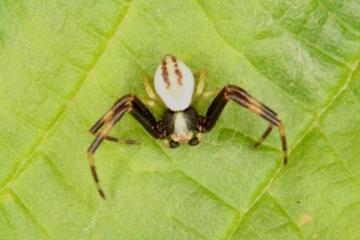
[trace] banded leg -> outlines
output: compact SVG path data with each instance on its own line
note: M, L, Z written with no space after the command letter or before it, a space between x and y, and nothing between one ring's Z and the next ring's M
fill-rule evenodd
M118 112L119 113L114 116L114 118L109 121L106 125L104 129L97 134L95 139L92 143L88 149L87 153L88 155L88 161L93 178L98 192L103 199L106 199L106 196L100 185L100 183L96 169L95 165L94 156L93 156L97 149L115 124L122 116L125 112L126 110L125 108Z
M255 105L260 108L262 108L269 113L274 115L277 116L277 114L269 108L260 102L254 99L243 90L241 89L249 98L251 103ZM268 127L264 132L261 137L254 145L255 149L256 148L261 145L261 144L268 136L271 132L273 128L273 125L270 123Z
M113 118L115 111L119 104L118 105L118 101L114 106L97 121L90 129L90 133L96 136L96 135L101 128L105 125ZM139 143L135 140L119 139L115 137L110 136L106 136L105 139L106 140L118 143L127 144L137 144Z
M261 144L267 137L271 132L273 128L273 125L269 124L268 128L265 131L262 135L261 137L254 145L255 148L259 147Z
M109 133L113 127L121 118L128 111L135 119L139 121L142 126L155 138L161 138L161 133L157 127L157 123L155 119L151 113L145 106L136 96L131 95L127 95L122 98L118 100L108 112L98 121L95 124L90 131L97 135L96 136L87 151L88 156L88 160L92 175L98 191L100 195L103 199L107 199L101 187L97 172L95 166L94 155L96 151L104 139L107 139Z
M228 85L224 87L213 101L208 109L207 113L205 118L200 119L199 130L203 132L211 130L215 124L225 106L230 99L234 101L241 106L250 110L263 118L268 121L270 125L263 135L262 139L266 138L272 130L272 125L278 128L282 144L283 156L283 162L285 166L288 160L287 143L285 131L284 127L280 119L278 118L276 113L268 107L251 97L247 92L240 88L234 85Z
M105 139L106 140L112 142L123 144L134 145L138 144L140 143L136 140L128 139L121 139L114 137L110 136L106 136ZM96 136L96 133L91 133L95 136Z

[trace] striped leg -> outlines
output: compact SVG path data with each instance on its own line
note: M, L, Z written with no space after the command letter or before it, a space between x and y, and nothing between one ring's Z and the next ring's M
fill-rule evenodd
M273 128L273 125L270 124L268 128L265 131L261 137L254 145L255 148L259 147L261 144L267 137L271 132Z
M288 158L287 144L284 126L281 121L277 116L277 114L268 107L253 98L246 92L242 89L234 85L226 85L220 92L209 107L205 118L200 119L200 131L208 131L212 129L225 106L230 99L234 101L241 106L246 108L260 116L266 120L270 123L270 125L261 138L260 143L268 136L271 131L273 126L277 127L281 138L283 154L283 162L286 166Z
M108 112L99 120L95 124L90 131L94 134L96 134L96 137L91 144L87 152L89 165L91 170L92 175L98 191L100 195L103 199L107 199L101 187L95 166L94 155L96 151L104 139L110 140L114 137L109 137L108 134L116 123L117 123L126 112L129 112L135 119L139 121L142 126L155 138L161 138L161 134L158 130L156 120L150 112L140 100L135 96L131 95L127 95L122 98L118 100Z
M102 131L98 132L95 139L90 146L87 152L88 154L88 160L92 175L96 185L98 192L103 199L107 199L100 185L100 183L95 166L94 158L93 156L95 152L104 139L106 139L107 135L116 123L122 116L125 112L126 108L124 108L120 111L114 117L114 118L109 121L106 125Z
M124 103L119 101L115 103L113 107L98 120L90 129L90 133L96 136L99 130L111 120L114 116L116 109ZM110 136L106 136L105 139L106 140L118 143L125 144L138 144L138 142L136 140L120 139Z
M254 99L242 89L237 87L238 91L240 91L247 97L248 97L250 104L252 104L259 108L264 112L265 112L270 115L275 115L273 116L277 117L277 114L272 110L268 107L255 99ZM268 127L264 132L261 137L254 145L255 149L256 148L261 145L262 142L266 139L273 129L273 127L275 126L270 123ZM285 146L286 144L286 138L285 140Z

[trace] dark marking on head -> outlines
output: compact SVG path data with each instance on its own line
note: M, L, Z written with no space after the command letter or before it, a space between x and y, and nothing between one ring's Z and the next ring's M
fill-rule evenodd
M162 62L162 67L161 65L162 72L162 76L166 85L167 85L167 89L168 88L170 87L170 83L168 70L166 64L167 66L166 62L166 58L164 58Z
M163 113L162 120L159 124L159 128L162 133L164 133L164 135L165 137L171 135L174 131L174 112L168 109Z
M189 107L183 111L183 113L187 126L187 128L191 131L195 131L197 127L197 124L199 116L197 112L194 108L190 106L191 107Z

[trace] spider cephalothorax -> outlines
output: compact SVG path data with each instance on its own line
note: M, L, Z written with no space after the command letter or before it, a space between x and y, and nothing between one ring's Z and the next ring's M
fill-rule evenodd
M142 101L133 94L126 95L115 102L111 109L94 124L89 131L97 136L88 149L88 158L91 171L99 193L105 200L105 195L100 186L94 163L93 155L98 147L104 139L111 141L120 142L131 144L135 142L131 140L121 140L107 135L113 127L127 111L155 138L165 140L168 146L172 148L178 147L180 143L187 143L193 146L198 144L200 134L211 130L215 124L222 111L229 100L232 100L241 106L246 108L260 116L269 122L269 126L265 131L259 141L255 143L255 147L259 146L262 141L268 136L273 127L278 127L281 139L284 158L283 163L287 164L287 146L284 127L277 114L268 107L253 98L244 90L234 85L226 85L217 95L209 107L205 115L200 115L197 111L191 104L194 93L195 82L192 71L181 61L171 55L166 55L155 73L154 84L157 95L167 107L161 119L158 122ZM202 71L200 77L195 93L197 95L203 95L204 77L204 72ZM152 101L157 97L146 80L145 88Z

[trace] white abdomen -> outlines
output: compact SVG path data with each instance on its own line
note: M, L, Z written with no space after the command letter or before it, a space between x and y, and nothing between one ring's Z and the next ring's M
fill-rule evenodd
M167 107L173 111L180 111L184 110L190 106L192 98L194 87L194 79L192 71L181 61L177 59L171 55L166 55L161 64L158 68L155 73L154 82L155 89L157 93Z

